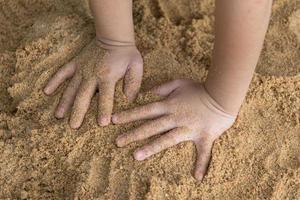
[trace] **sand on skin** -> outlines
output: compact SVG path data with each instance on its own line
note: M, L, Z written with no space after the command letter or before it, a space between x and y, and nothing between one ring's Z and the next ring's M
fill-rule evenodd
M195 159L195 148L191 142L183 143L156 155L147 161L139 162L133 159L132 152L147 141L133 144L125 148L117 148L114 141L119 134L138 125L139 123L101 128L96 125L96 103L94 99L82 127L78 131L72 130L67 123L69 119L57 120L52 116L66 83L51 97L45 96L41 90L49 78L58 68L76 55L94 36L93 24L85 2L75 1L1 0L0 5L0 169L0 199L169 199L300 199L300 37L299 26L300 1L274 0L272 19L261 58L247 96L236 122L214 145L212 161L207 175L202 183L197 183L191 175ZM142 92L163 82L177 78L188 78L204 81L210 63L213 40L213 13L214 5L212 0L192 0L188 2L183 0L158 0L152 1L143 0L134 2L134 17L137 42L144 58L145 71L142 88ZM157 100L156 98L148 95L139 97L135 103L129 104L121 91L121 81L117 87L114 111L121 110Z

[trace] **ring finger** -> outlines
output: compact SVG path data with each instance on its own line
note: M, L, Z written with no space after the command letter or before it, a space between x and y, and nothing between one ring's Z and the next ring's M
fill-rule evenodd
M61 98L56 110L55 115L58 118L63 118L65 114L71 107L73 103L76 96L76 93L78 89L81 82L81 77L76 75L71 79L71 80L68 85L64 92L62 97Z

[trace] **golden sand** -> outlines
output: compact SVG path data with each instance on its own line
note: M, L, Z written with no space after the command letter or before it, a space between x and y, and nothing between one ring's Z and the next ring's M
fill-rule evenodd
M86 5L80 1L46 0L0 0L0 199L152 199L156 200L175 199L300 199L300 0L274 0L272 18L261 57L247 96L234 126L224 134L214 145L212 159L208 173L202 183L197 183L192 176L196 152L192 143L183 143L141 162L133 160L132 151L148 141L132 144L125 148L117 148L115 142L116 136L137 125L137 123L122 126L112 125L102 128L97 126L96 119L97 106L94 99L82 127L78 130L72 130L67 123L69 118L58 120L52 115L66 84L50 97L45 96L42 90L50 76L54 74L58 68L77 54L94 36L93 22ZM190 78L203 82L210 64L214 37L213 33L214 7L213 0L150 0L136 0L134 4L134 16L137 44L144 58L145 73L143 79L142 92L160 83L177 78ZM128 104L122 92L122 82L117 87L114 112L156 100L150 96L141 96L134 104Z

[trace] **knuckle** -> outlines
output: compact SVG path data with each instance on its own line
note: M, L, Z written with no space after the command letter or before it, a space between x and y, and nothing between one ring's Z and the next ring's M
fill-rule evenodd
M169 107L173 108L175 107L173 106L178 107L177 104L181 102L178 102L178 98L177 98L173 96L168 96L170 97L165 100L164 101L165 105Z
M172 141L164 137L162 138L156 143L156 147L158 150L162 150L168 147L171 142Z
M178 126L182 124L181 121L182 123L182 118L177 116L178 115L173 114L169 114L168 118L167 119L168 122L174 125Z
M144 149L145 152L149 155L149 154L153 154L157 148L158 145L154 143L150 143L152 144L147 144Z
M81 94L78 94L76 98L75 97L74 105L74 109L81 110L82 110L89 105L87 103L85 100L87 99L85 99L85 95Z
M158 110L166 110L167 109L167 105L165 101L160 101L158 102L154 102L153 105L153 109Z
M187 80L185 79L178 79L173 82L178 86L180 86L186 83Z
M167 117L166 122L172 124L173 126L177 126L178 125L180 121L179 120L175 115L171 114Z
M66 73L63 71L58 71L55 75L54 77L58 79L63 79L64 78Z
M105 81L113 79L113 78L115 75L114 71L111 67L105 66L103 67L100 68L102 69L99 69L96 73L97 78L101 81Z
M143 107L145 108L141 109L146 113L154 111L158 108L159 104L158 105L155 101L155 103L151 104L153 105L147 106L147 105Z
M181 85L182 84L184 79L177 79L173 82L177 85Z
M164 139L166 139L164 140L169 142L167 143L177 143L178 141L178 139L176 135L172 134L166 134Z
M180 85L184 85L192 82L191 80L185 79L178 79L174 81L176 82L175 83L180 86Z
M168 142L174 141L174 137L170 134L166 134L166 135L163 136L165 137L162 137L160 143L162 144L167 142L165 141L170 141Z

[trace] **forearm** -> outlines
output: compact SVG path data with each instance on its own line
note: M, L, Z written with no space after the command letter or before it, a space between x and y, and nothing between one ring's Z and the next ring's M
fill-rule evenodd
M132 0L89 0L91 10L94 17L96 32L97 39L103 41L101 42L107 43L118 46L121 45L133 45L135 41L134 38L134 32L132 12Z
M215 18L216 22L215 27L215 43L213 53L212 65L209 70L208 76L205 85L207 91L216 102L221 105L224 110L231 114L237 114L248 89L250 83L261 51L270 16L272 0L248 0L250 1L232 0L225 1L223 0L216 0L216 5Z

